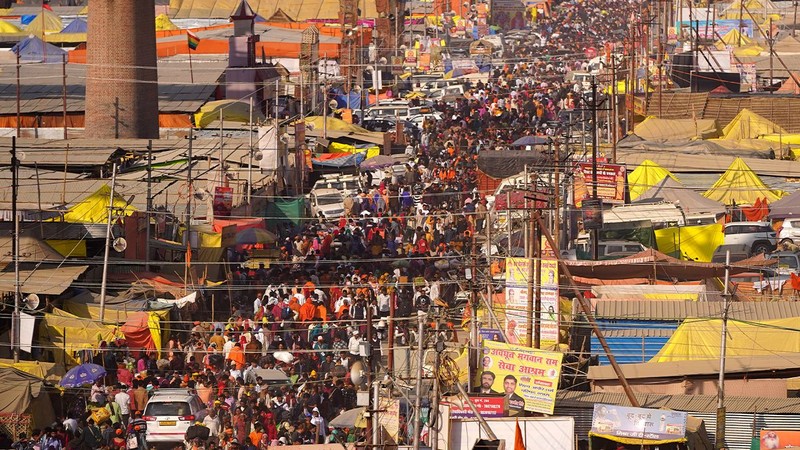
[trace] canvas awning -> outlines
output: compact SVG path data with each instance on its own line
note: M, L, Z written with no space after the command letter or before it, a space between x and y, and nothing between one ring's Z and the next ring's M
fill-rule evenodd
M608 279L651 278L682 281L689 280L699 280L724 276L725 270L724 264L706 263L679 260L653 249L649 249L634 255L616 260L590 261L565 261L573 277ZM762 254L736 263L731 266L731 273L735 274L749 272L758 267L767 267L775 264L776 260L765 260Z
M20 270L19 280L21 284L20 291L25 294L50 295L59 295L66 291L75 280L87 270L89 266L81 265L83 266L64 266L56 268L41 268L33 270ZM0 272L0 291L9 292L14 292L15 288L15 275L13 271Z
M705 192L702 196L725 204L754 205L759 198L771 203L781 198L783 192L772 190L767 186L761 180L742 159L737 157L709 190Z
M647 190L638 195L636 199L636 203L641 203L659 201L664 201L673 203L680 206L687 217L698 214L705 213L715 214L724 212L724 206L720 203L714 200L704 197L698 193L684 186L673 178L667 177L652 186ZM631 196L633 199L633 192Z

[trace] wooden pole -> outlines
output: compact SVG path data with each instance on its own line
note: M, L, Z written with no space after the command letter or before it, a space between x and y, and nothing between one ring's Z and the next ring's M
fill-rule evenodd
M67 65L66 57L65 53L62 57L62 97L63 119L63 123L64 139L66 140L68 137L67 110L67 82L66 63Z

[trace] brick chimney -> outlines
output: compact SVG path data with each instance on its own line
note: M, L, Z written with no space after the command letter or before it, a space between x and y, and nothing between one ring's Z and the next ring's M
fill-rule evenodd
M107 138L159 138L158 112L158 82L155 31L155 0L103 0L92 2L88 22L86 102L85 108L86 122L86 137Z

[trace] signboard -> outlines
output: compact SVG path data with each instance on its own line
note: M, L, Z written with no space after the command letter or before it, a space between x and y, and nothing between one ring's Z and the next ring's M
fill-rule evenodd
M414 49L406 49L404 53L404 61L407 66L416 66L417 62L417 51Z
M221 235L222 239L221 246L225 248L228 247L232 247L236 245L236 236L238 232L238 226L234 224L223 227L221 231Z
M625 195L625 190L626 168L622 165L597 163L597 197L611 203L624 203ZM575 206L580 207L583 200L588 199L592 197L592 186L593 180L591 163L578 163L575 169L574 176L574 194Z
M233 200L233 188L229 187L217 186L215 188L213 204L213 212L215 217L226 217L231 215Z
M740 83L744 90L751 92L754 92L758 90L756 63L741 63L741 64L731 61L731 65L734 71L738 71L740 75Z
M378 420L385 432L386 436L390 438L394 443L398 442L399 433L400 403L399 399L381 398L379 404Z
M600 404L595 404L592 422L591 433L618 437L664 441L681 441L686 439L686 427L687 413L678 411L629 407Z
M528 313L529 309L528 296L528 282L530 266L530 260L523 258L506 258L505 320L505 332L509 344L526 345L533 345L528 340ZM554 259L542 259L541 272L538 276L534 273L534 280L538 280L541 285L540 345L546 347L557 343L559 339L559 307L558 274L558 261Z
M796 430L775 430L763 429L760 431L759 450L774 450L795 448L800 446L800 431Z
M561 364L563 355L559 353L488 341L484 341L482 362L484 373L490 372L495 376L492 386L492 390L503 393L503 407L505 416L512 416L519 415L523 410L548 414L553 413L557 388L559 383Z
M501 330L497 329L489 328L479 328L479 334L481 339L484 340L499 342L503 342L504 340Z
M470 399L480 414L485 418L491 418L504 417L504 396L494 395L496 396L469 396ZM475 415L467 403L458 396L447 397L442 401L450 405L450 419L474 419Z
M582 207L584 226L585 230L602 229L603 225L603 219L602 200L598 199L587 199L582 202Z
M752 39L753 35L753 21L750 19L742 19L744 20L733 19L727 20L717 19L713 21L681 21L679 26L683 29L694 30L692 34L697 34L701 39L717 41L733 29L740 31L742 35Z

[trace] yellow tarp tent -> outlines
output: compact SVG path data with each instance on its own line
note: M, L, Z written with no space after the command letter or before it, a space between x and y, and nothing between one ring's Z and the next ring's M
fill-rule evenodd
M785 193L782 191L772 190L762 182L760 178L752 171L742 159L737 157L729 167L703 196L710 199L715 200L723 204L728 205L735 203L738 205L754 205L757 199L765 199L770 203L779 199Z
M750 322L728 319L727 350L727 357L769 356L779 358L782 353L800 353L800 329L797 328L798 317L756 322ZM712 319L690 318L683 322L660 351L648 362L662 362L696 360L716 360L720 358L721 319Z
M87 257L87 248L85 240L46 240L45 242L57 252L64 257Z
M109 198L111 189L108 185L104 185L94 193L79 202L68 209L63 218L65 222L72 223L91 223L98 224L107 222L109 211ZM137 210L129 204L120 194L115 193L113 207L117 211L124 209L124 215L128 216Z
M359 148L352 145L345 144L336 142L331 142L328 148L330 153L359 153L366 152L365 160L380 155L380 148L377 146L373 146L366 148Z
M319 132L323 130L327 121L327 130L352 133L363 133L368 134L374 133L364 128L330 116L326 118L322 116L309 116L304 119L307 128L309 125Z
M762 22L771 18L777 20L781 18L778 7L769 0L735 0L720 14L719 18L733 20L738 20L742 18L747 19L752 19L758 22Z
M736 47L732 49L733 55L737 57L748 57L759 56L766 49L756 44L751 44L751 45L740 47Z
M723 136L722 139L728 140L755 139L762 135L773 134L787 134L787 131L773 122L746 108L744 108L723 128L722 132Z
M72 315L93 320L99 320L100 314L99 304L70 300L63 300L64 311ZM125 309L118 306L114 307L106 307L104 314L104 319L106 323L115 323L122 324L126 322L129 314L141 311L142 307L131 307L131 309ZM148 311L152 314L154 314L161 320L169 320L169 308L160 310Z
M22 361L15 363L10 359L0 359L0 368L13 368L42 379L55 383L61 380L61 379L65 373L64 367L60 365L51 362L31 361Z
M249 102L233 100L219 100L209 102L203 105L198 112L194 114L195 125L199 128L204 128L221 118L225 122L249 123L251 119ZM252 119L255 124L266 119L263 113L254 107Z
M724 238L721 224L680 227L673 227L655 230L656 241L659 251L684 260L691 260L701 262L711 262L714 251L718 246L723 244Z
M649 189L657 184L665 178L669 177L676 181L679 181L672 173L651 160L644 160L638 167L628 174L628 180L631 200L634 200ZM637 133L638 135L638 126Z
M22 31L18 27L6 21L2 20L0 20L0 34L8 34L19 33Z
M41 13L34 18L27 26L25 30L26 33L40 36L47 33L59 33L63 28L62 22L58 15L44 8Z
M122 338L123 336L118 327L111 325L103 325L94 320L81 318L59 309L55 308L52 313L45 313L39 329L39 340L45 344L45 349L52 351L55 362L66 367L79 364L79 360L75 357L75 353L82 350L95 350L101 341L109 342L117 338Z
M168 15L164 14L160 14L156 16L155 23L156 31L163 31L176 30L180 28L173 23L170 19Z
M740 33L739 29L733 28L725 34L722 38L716 41L715 46L718 50L725 50L726 46L736 47L740 47L749 45L754 42L752 39Z
M661 119L654 116L648 116L645 120L636 125L634 133L635 134L645 140L652 141L686 140L715 138L720 135L715 119Z

